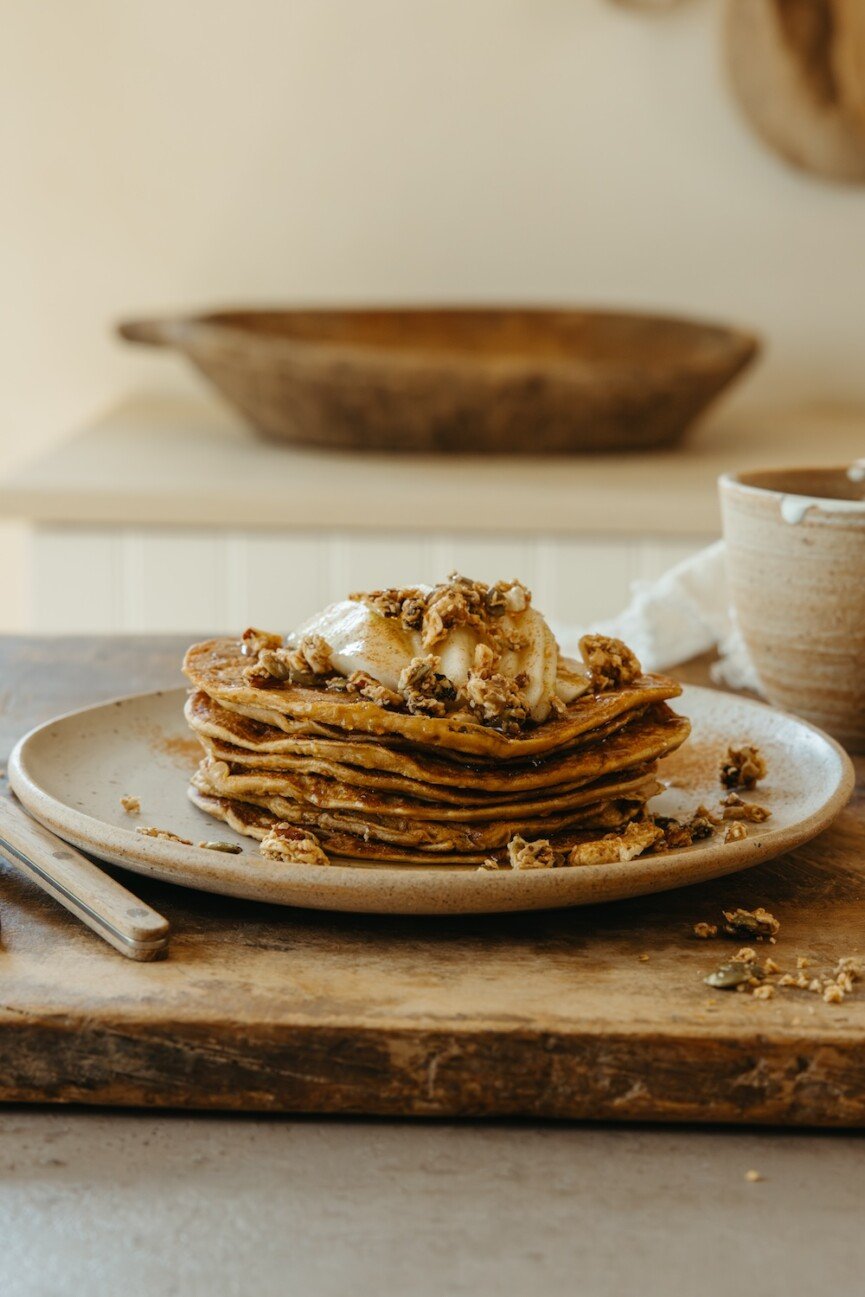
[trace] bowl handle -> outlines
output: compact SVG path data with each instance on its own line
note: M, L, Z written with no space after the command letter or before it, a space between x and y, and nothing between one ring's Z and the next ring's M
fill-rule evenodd
M166 319L137 319L121 321L116 327L118 335L128 341L154 346L171 346L176 342L178 321Z

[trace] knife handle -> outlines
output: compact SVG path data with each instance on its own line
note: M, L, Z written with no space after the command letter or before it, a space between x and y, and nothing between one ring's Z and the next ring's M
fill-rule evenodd
M0 853L32 881L126 957L141 961L154 960L167 951L169 929L168 921L72 847L33 819L9 797L0 796Z

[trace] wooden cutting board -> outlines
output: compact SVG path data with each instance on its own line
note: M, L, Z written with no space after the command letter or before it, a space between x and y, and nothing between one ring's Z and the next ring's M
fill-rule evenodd
M692 924L717 920L723 907L766 905L783 924L772 956L786 969L802 954L827 970L841 956L865 953L865 761L859 760L860 788L833 828L807 847L748 873L653 898L575 911L453 920L375 918L276 909L133 880L132 886L172 921L174 935L168 961L142 965L126 962L5 865L0 863L0 1100L426 1116L529 1116L865 1126L865 984L838 1006L805 991L788 991L769 1001L709 990L701 979L736 949L728 942L695 940ZM0 741L6 754L21 731L63 709L176 681L179 640L0 641Z

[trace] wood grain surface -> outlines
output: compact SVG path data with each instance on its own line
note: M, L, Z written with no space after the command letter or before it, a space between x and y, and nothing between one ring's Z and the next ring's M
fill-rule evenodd
M455 920L373 918L286 910L193 893L135 878L133 888L171 921L174 934L169 960L140 966L122 959L8 866L0 862L0 1098L10 1101L380 1114L602 1118L865 1126L865 986L837 1006L798 990L765 1001L709 990L701 979L736 949L725 941L700 942L690 934L694 921L717 919L723 907L766 905L783 923L773 955L785 969L807 954L818 969L865 950L865 799L860 788L833 828L806 848L745 874L662 896L582 910ZM22 730L63 710L120 694L177 682L180 640L12 640L0 643L0 751L7 753Z

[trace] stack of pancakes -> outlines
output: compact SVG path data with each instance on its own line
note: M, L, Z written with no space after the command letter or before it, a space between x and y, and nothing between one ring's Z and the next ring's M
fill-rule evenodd
M509 845L516 839L548 842L561 860L575 846L621 829L645 815L646 801L660 789L656 776L659 761L686 740L690 724L666 705L681 689L672 679L650 675L584 693L540 722L510 734L478 722L462 709L446 715L421 715L327 687L327 683L251 680L242 640L222 639L192 646L183 667L193 686L185 713L205 752L189 793L196 805L241 833L263 840L279 829L291 840L311 836L327 856L370 863L507 866Z

